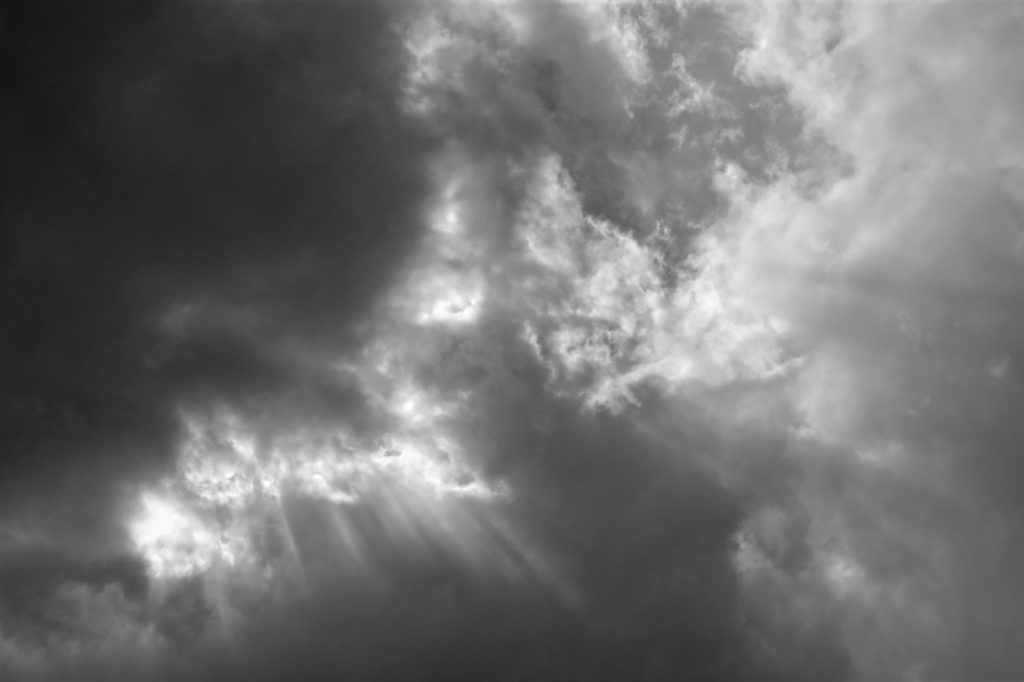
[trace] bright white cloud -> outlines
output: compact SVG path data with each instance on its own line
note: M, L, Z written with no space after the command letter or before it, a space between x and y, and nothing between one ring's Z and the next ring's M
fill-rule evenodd
M729 188L733 207L728 217L709 231L705 248L719 255L728 305L761 311L806 358L789 390L799 417L793 456L810 471L838 467L837 477L860 490L825 495L825 480L806 484L802 498L790 501L788 515L817 517L808 536L810 554L832 596L847 605L837 611L853 661L866 680L912 674L971 674L974 637L952 627L961 592L981 590L982 570L955 554L977 544L940 521L906 514L916 504L947 510L949 523L980 523L996 506L950 476L973 458L1000 458L970 430L979 411L1002 411L987 387L1003 366L1004 350L1020 341L1012 319L1023 298L1016 201L1000 179L1001 170L1017 163L1024 146L1024 85L1019 78L1021 11L1009 3L815 3L750 3L735 14L749 32L752 47L743 57L744 74L760 83L781 85L814 129L845 156L844 170L814 196L802 191L797 177L784 176L762 189L741 181ZM785 601L807 598L820 615L831 608L799 574L770 561L792 584L782 589ZM737 558L745 574L771 572L743 542ZM865 619L880 628L875 635L866 630Z

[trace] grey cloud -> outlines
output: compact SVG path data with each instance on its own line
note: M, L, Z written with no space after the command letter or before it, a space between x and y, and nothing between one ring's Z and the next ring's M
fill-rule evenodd
M588 679L675 679L688 672L706 679L786 679L787 673L811 670L803 661L781 664L756 652L755 635L743 626L735 579L730 569L730 542L740 516L737 500L702 473L680 462L673 452L632 431L621 419L580 416L574 406L549 404L555 416L553 429L542 441L522 424L517 438L502 443L517 497L497 505L471 508L483 530L474 542L498 542L496 551L510 559L510 573L473 567L423 520L423 534L411 546L388 534L389 521L371 501L342 512L362 539L371 572L362 573L330 548L331 527L314 505L290 512L302 516L300 543L308 578L306 595L298 585L293 598L244 609L235 630L236 659L212 657L208 665L216 679L327 679L340 672L353 679L448 679L455 677L560 680L582 675ZM575 596L565 600L546 572L528 556L535 553L571 583ZM837 680L845 666L841 652L830 651L813 664ZM509 525L525 530L528 546L502 531ZM508 409L503 417L513 423L523 417Z
M3 486L8 507L27 489L61 498L76 484L56 484L68 470L85 472L77 481L101 498L115 492L88 472L103 468L107 480L145 476L166 466L176 432L174 403L196 396L223 401L307 381L282 359L282 346L351 345L358 320L418 237L423 155L431 143L399 112L396 88L404 57L391 23L403 9L365 2L292 6L240 3L180 3L114 4L18 3L4 10L4 178ZM242 332L168 334L162 323L169 311L198 301L223 302L253 319L255 327Z
M4 15L3 125L10 130L4 207L0 419L5 552L0 561L4 621L0 650L32 674L134 679L607 679L836 680L905 675L997 676L1016 671L1012 575L1020 565L1014 406L1019 397L1018 254L1014 177L971 179L986 157L957 156L986 134L935 147L962 166L928 174L908 163L926 150L906 128L927 109L879 65L901 51L858 52L856 21L887 50L892 36L867 9L790 21L786 10L705 5L595 6L579 4L197 3L97 7L25 5ZM198 534L213 548L196 576L148 576L122 554L140 480L170 501L135 535ZM849 124L830 116L831 86L854 96L865 81L909 96ZM928 47L950 16L942 9L909 47ZM305 476L252 475L273 459ZM210 466L210 480L186 481L192 466ZM952 129L943 114L921 136ZM231 532L251 551L232 558ZM493 496L462 495L475 482ZM1006 65L983 49L980 64ZM992 100L998 87L970 89Z

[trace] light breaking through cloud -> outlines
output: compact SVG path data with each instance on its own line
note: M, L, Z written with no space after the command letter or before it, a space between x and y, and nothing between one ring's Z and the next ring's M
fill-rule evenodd
M17 3L1 11L3 155L0 384L0 677L18 680L254 680L1009 680L1024 677L1024 508L1020 503L1024 336L1024 7L1014 2L650 2L229 2Z

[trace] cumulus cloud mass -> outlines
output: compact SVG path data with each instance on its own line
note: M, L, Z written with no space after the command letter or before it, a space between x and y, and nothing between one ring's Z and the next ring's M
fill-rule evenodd
M14 680L657 680L915 682L1024 679L1024 459L1024 145L1024 5L1014 1L554 0L32 2L0 9L0 316L0 678Z

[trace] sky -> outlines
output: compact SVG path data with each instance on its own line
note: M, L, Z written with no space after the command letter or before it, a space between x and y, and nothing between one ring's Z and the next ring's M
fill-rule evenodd
M704 681L995 682L1024 679L1024 419L1024 4L1011 0L654 0L647 2L524 0L150 0L16 0L0 9L0 672L2 680Z

